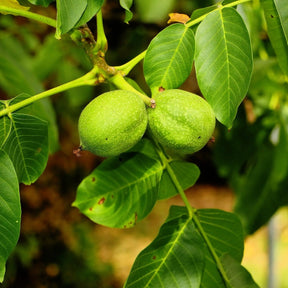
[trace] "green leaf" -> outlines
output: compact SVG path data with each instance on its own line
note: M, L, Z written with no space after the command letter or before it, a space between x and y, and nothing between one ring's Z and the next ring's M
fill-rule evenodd
M196 19L201 17L202 16L211 12L216 9L219 5L218 3L207 7L201 8L194 10L191 16L191 19L186 23L188 24L192 21Z
M261 0L261 4L264 10L264 13L267 24L268 33L272 46L274 49L277 56L279 65L284 73L288 76L288 39L287 41L288 31L287 27L288 25L288 10L287 5L284 4L285 0L282 4L281 1L275 1L275 5L273 0Z
M77 190L77 195L73 206L79 208L80 211L94 222L110 227L127 228L135 225L136 221L140 220L148 215L156 202L158 195L158 187L163 169L161 163L150 158L142 154L127 153L119 156L104 160L91 174L82 181Z
M20 198L19 193L19 187L16 173L14 169L13 164L6 153L2 150L0 150L0 217L0 282L3 282L5 271L5 264L10 254L16 245L17 244L20 232L21 212Z
M239 263L242 261L244 244L243 237L243 232L240 220L235 214L216 209L200 209L196 212L202 228L202 232L198 230L201 235L204 233L209 240L215 253L219 259L222 255L227 254L232 255L235 260ZM206 245L206 257L205 268L202 279L201 287L210 288L220 288L224 287L223 276L219 270L214 258ZM205 241L204 237L202 241Z
M43 172L46 166L48 159L48 135L47 122L44 121L34 116L18 113L14 113L9 118L10 126L7 121L7 116L0 118L0 138L5 139L0 148L2 148L9 156L13 163L20 183L23 183L28 185L36 181ZM9 125L10 129L8 135L5 133L7 125Z
M147 84L150 86L153 94L157 93L159 88L169 89L178 88L187 78L191 72L194 58L194 32L189 28L182 24L178 23L169 26L163 30L151 41L144 59L144 73Z
M209 14L198 27L195 38L195 65L197 78L201 91L214 110L216 117L221 123L230 128L236 115L238 107L246 95L249 86L252 70L252 51L248 31L241 17L234 8L222 8L224 9L214 11Z
M4 14L4 15L7 13L1 12L1 6L3 6L5 8L9 8L21 10L29 10L29 7L22 6L17 0L1 0L0 7L0 13Z
M81 18L87 6L87 0L76 1L72 0L58 0L56 1L57 5L57 16L56 31L55 38L60 39L62 35L68 32L75 27L78 22Z
M174 172L183 190L187 189L195 184L198 179L200 175L200 171L198 167L193 163L188 162L180 160L176 160L169 163L169 164ZM178 194L178 193L166 169L165 169L162 176L160 184L159 191L158 199L166 199L174 196Z
M259 287L254 281L250 273L233 258L229 255L226 254L219 258L225 270L226 274L227 275L232 288L255 288Z
M76 27L78 27L85 24L92 19L92 17L96 15L97 13L101 8L103 4L104 0L87 0L87 6L83 14L80 19L76 25Z
M120 0L120 3L121 7L125 9L125 18L124 22L127 23L132 19L133 15L133 14L130 9L133 3L133 0Z
M193 223L186 213L182 213L182 209L174 206L170 210L168 218L161 228L158 235L152 243L140 253L136 259L126 283L124 287L127 288L161 287L170 288L170 287L189 288L200 287L201 279L204 267L204 247L200 237L196 231Z

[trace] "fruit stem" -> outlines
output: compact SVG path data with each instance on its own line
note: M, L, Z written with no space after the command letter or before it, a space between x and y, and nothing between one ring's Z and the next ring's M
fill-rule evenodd
M114 68L121 72L124 76L128 75L131 70L145 57L147 50L145 50L134 58L132 59L128 62L120 66L114 66Z
M144 102L147 106L152 107L154 104L155 106L155 101L146 95L140 92L127 82L123 76L119 73L118 73L108 79L113 84L118 88L120 89L132 91L133 92L140 96Z
M30 97L22 101L7 107L4 109L0 111L0 117L4 116L33 103L44 98L51 96L70 89L73 88L81 86L89 85L90 86L96 85L101 81L102 81L100 77L99 78L95 77L98 72L98 68L96 67L89 72L83 76L81 77L66 83L45 91Z
M0 13L6 14L10 14L15 16L19 16L34 20L46 24L55 28L56 28L56 20L52 18L35 13L22 9L18 9L0 5Z

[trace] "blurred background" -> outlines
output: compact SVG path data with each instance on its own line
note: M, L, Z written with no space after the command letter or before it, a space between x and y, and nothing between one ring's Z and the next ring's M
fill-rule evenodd
M89 153L84 153L78 158L72 153L79 145L77 126L77 120L82 109L91 99L109 89L107 83L100 86L76 88L52 97L43 103L46 113L42 115L50 124L50 150L51 154L46 170L36 183L30 186L21 186L22 221L21 234L18 245L8 261L5 281L0 287L5 288L21 287L25 288L84 287L115 288L122 287L136 257L156 236L168 213L169 208L172 204L183 205L179 197L158 202L149 216L133 228L125 230L107 228L93 223L70 205L75 199L77 187L81 181L85 177L100 163L101 159ZM23 92L33 95L76 78L89 71L91 65L84 52L66 37L60 41L54 38L54 28L18 17L0 15L0 99L7 99ZM214 1L168 0L135 0L132 9L134 16L129 25L124 23L125 12L116 0L107 0L103 10L104 26L109 46L106 61L111 65L121 65L146 49L153 37L167 25L168 13L175 12L191 15L193 10L214 4ZM288 288L287 268L288 246L288 210L284 207L279 209L268 226L266 224L246 237L243 264L251 273L260 287L271 287ZM235 204L235 192L229 180L229 171L224 172L228 162L223 161L223 150L228 152L231 146L241 150L245 144L236 139L229 143L223 141L226 132L223 127L218 126L215 133L216 141L194 155L189 159L200 166L201 176L196 185L187 191L187 196L195 208L217 208L232 212ZM255 91L241 105L236 121L236 132L239 136L246 137L239 129L243 122L253 124L256 117L263 116L271 107L266 103L271 103L271 96L261 93L261 100L252 98L261 90L257 85L262 86L256 79L252 84ZM255 17L253 45L255 55L271 52L263 27L261 17ZM144 91L149 92L144 80L141 64L136 66L130 75L141 87ZM180 88L200 94L194 72ZM39 13L56 18L55 6L51 5L47 8L39 8ZM274 286L268 283L269 262L272 270ZM272 63L269 67L276 78L279 69ZM90 29L95 32L95 18L89 22ZM282 91L274 80L272 87ZM262 105L254 106L259 100Z

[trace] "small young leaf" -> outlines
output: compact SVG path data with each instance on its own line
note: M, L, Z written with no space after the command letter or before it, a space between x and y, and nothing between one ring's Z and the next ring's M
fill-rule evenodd
M19 237L20 231L21 213L21 209L19 191L19 187L16 173L13 164L6 153L2 150L0 150L0 217L1 221L0 222L0 282L3 282L5 271L5 264L10 254L16 245Z
M230 287L233 288L259 288L259 287L254 281L250 273L237 261L229 255L225 254L219 258L223 266L230 283Z
M234 8L222 8L224 9L214 11L209 14L198 27L195 38L196 43L195 58L195 62L196 74L201 91L214 110L216 117L221 123L230 128L236 115L238 107L244 98L249 86L252 70L252 51L248 31L241 17Z
M163 30L151 41L144 59L144 75L147 83L150 87L153 94L157 93L160 88L169 89L178 88L187 78L191 72L194 58L194 34L192 29L188 28L183 24L177 23L169 26Z
M58 0L57 3L57 16L56 31L55 38L60 39L62 35L68 32L75 27L78 22L82 16L87 6L87 0L78 1L70 0Z
M188 162L180 160L176 160L169 163L169 164L173 170L183 190L187 189L195 184L200 175L200 171L198 167L193 163ZM166 199L174 196L178 194L178 193L171 179L167 170L164 170L161 180L159 188L159 193L158 198L159 200L164 199Z
M23 183L28 185L36 181L43 172L46 166L48 159L48 133L47 122L44 121L34 116L18 113L14 113L9 118L11 127L8 134L4 135L3 131L8 131L5 127L7 124L7 116L0 118L0 132L2 135L0 135L0 139L5 137L5 139L0 148L4 150L9 156L13 163L20 183Z
M267 28L269 37L271 41L272 46L274 49L277 56L279 65L284 73L288 76L288 28L287 30L288 23L288 10L287 5L283 5L279 3L282 1L278 1L270 0L261 0L261 4L264 10L264 13L267 24Z
M158 235L152 243L140 253L136 259L124 288L155 287L163 287L168 288L183 287L187 288L200 287L202 275L205 263L204 253L204 244L201 238L195 230L195 227L185 210L183 213L182 207L177 207L173 206L170 210L168 218L161 228Z
M133 14L130 9L133 3L133 0L120 0L120 3L121 7L125 9L125 18L124 22L127 23L132 19L133 15Z
M82 213L95 222L109 227L128 228L135 225L136 221L146 217L153 207L157 199L158 193L158 187L163 169L161 163L150 158L142 154L127 153L119 156L104 160L91 174L82 181L78 188L76 199L72 206L79 208Z

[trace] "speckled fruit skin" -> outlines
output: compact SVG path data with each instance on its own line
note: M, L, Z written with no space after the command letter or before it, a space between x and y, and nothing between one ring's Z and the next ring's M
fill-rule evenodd
M105 157L116 156L132 148L142 137L146 130L147 124L147 113L145 105L142 99L136 94L132 92L123 90L115 90L102 94L93 100L85 107L80 116L78 125L80 140L80 145L83 150L87 150L99 156Z
M158 93L154 98L156 102L156 106L154 109L150 108L148 110L148 124L149 130L158 142L169 150L181 154L191 154L196 152L203 148L210 139L215 128L215 116L211 107L206 100L195 94L177 89L171 89Z

